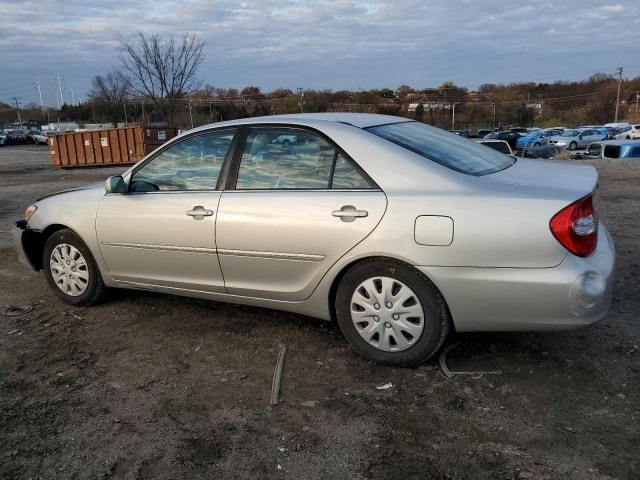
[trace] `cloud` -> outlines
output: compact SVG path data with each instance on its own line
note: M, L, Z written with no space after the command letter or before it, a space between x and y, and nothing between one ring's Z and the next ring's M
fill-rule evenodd
M129 36L140 30L168 35L188 31L195 32L206 41L206 58L199 75L203 81L219 86L258 85L266 89L279 87L346 88L395 87L406 82L417 87L436 85L448 79L470 87L489 82L544 81L585 77L596 71L613 71L612 56L626 45L640 43L638 17L623 12L637 11L638 0L605 5L596 0L568 0L560 6L550 0L542 0L524 5L518 2L463 0L394 0L324 0L247 0L241 3L233 0L185 0L178 2L162 0L132 0L117 3L92 0L0 2L4 28L0 40L3 74L0 78L0 101L16 94L32 101L37 97L31 85L36 78L42 82L48 103L55 103L55 77L59 71L68 88L74 87L78 98L87 93L92 75L105 73L118 63L118 34Z

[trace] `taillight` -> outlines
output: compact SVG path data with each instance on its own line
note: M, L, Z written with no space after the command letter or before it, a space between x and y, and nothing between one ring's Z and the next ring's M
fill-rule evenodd
M554 215L550 222L550 228L552 233L559 242L573 254L581 257L585 257L591 254L595 249L597 244L598 224L597 212L593 204L593 197L591 194L572 203Z

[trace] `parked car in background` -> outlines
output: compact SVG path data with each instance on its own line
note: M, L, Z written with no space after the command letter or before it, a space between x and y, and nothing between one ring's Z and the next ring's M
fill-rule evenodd
M476 139L475 141L479 143L502 153L509 155L513 155L513 151L507 141L502 140L488 139Z
M573 158L584 159L596 159L600 158L605 159L615 159L636 160L640 159L640 141L618 140L611 140L607 141L595 142L588 146L583 155Z
M76 306L91 306L102 298L106 287L135 288L289 311L336 321L353 350L374 361L391 365L417 365L436 354L451 332L577 329L602 319L609 309L614 281L615 251L611 237L597 214L598 172L591 166L516 159L420 122L382 114L322 113L247 118L199 127L171 140L120 175L109 177L103 185L91 185L42 197L29 207L11 232L21 261L43 272L50 289L62 300ZM288 134L310 139L286 148L276 140Z
M6 134L6 143L14 145L17 144L24 144L28 143L29 139L27 133L22 130L9 130Z
M530 128L520 127L513 127L508 130L514 133L517 133L521 135L526 135L532 132Z
M509 144L512 149L516 149L516 144L517 140L522 136L517 133L509 131L500 131L496 132L492 132L488 134L483 138L488 139L504 140Z
M0 132L0 146L1 146L5 145L6 141L6 135L4 133Z
M568 160L571 158L569 150L563 147L555 145L543 145L523 149L518 152L517 156L525 158L529 158Z
M635 124L633 125L629 125L621 129L619 133L614 136L614 139L624 140L623 139L629 140L634 139L640 139L640 124Z
M34 143L37 144L45 144L45 146L48 142L49 135L45 132L40 131L42 132L37 132L32 134L31 137Z
M488 134L493 132L495 130L489 129L478 129L477 132L476 137L479 138L483 138Z
M607 131L607 139L612 140L610 139L614 139L617 134L621 132L622 128L614 127L606 127Z
M594 141L599 141L606 140L608 135L605 129L590 129L573 129L565 131L562 135L548 138L548 144L555 145L567 148L570 150L575 150L578 148L584 148Z
M547 130L543 130L537 131L521 137L517 139L516 144L516 149L522 149L534 147L547 144L549 138L555 136L562 135L563 131L555 129L549 129Z
M470 136L469 131L465 130L449 130L449 132L467 138L471 137Z

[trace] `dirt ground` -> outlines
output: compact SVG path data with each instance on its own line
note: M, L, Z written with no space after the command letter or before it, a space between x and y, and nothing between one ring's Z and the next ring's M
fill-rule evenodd
M416 369L396 369L371 364L352 353L335 325L295 315L254 308L133 291L114 291L107 302L88 309L70 309L49 292L42 274L31 272L17 262L8 233L12 222L40 194L99 180L122 169L52 170L45 146L0 147L0 309L13 305L35 305L31 313L18 317L0 316L0 477L8 479L158 479L638 479L640 470L640 163L597 162L601 177L601 212L615 239L618 256L614 304L607 319L587 329L562 333L457 335L448 342L460 342L449 358L452 367L501 368L502 375L444 377L436 359ZM279 345L288 345L282 388L282 404L269 406L272 376ZM375 388L388 381L394 386L384 391Z

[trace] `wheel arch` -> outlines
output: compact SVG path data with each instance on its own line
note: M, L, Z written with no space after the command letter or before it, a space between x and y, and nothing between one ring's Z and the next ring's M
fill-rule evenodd
M56 232L65 229L69 229L79 236L74 230L67 226L59 223L55 223L48 226L40 232L36 232L31 230L26 230L26 235L23 244L25 252L31 264L36 271L42 270L43 266L43 257L44 246L48 239Z
M338 288L340 283L348 271L357 265L366 262L373 261L390 262L399 263L417 271L422 275L426 276L443 300L449 319L451 331L455 331L455 327L449 306L446 298L432 277L417 269L412 265L403 260L392 257L380 255L368 256L355 259L343 266L333 279L329 290L328 301L330 318L332 322L337 320L335 302Z

